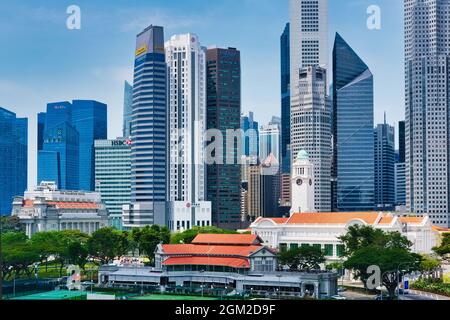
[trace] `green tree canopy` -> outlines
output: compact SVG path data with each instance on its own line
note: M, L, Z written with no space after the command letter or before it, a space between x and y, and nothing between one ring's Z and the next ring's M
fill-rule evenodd
M107 264L111 261L118 257L125 255L128 251L129 247L129 242L127 234L117 230L113 228L103 228L94 232L87 242L87 246L89 255L100 262L102 264Z
M303 270L308 272L312 270L319 270L321 269L320 265L324 263L326 260L324 252L319 248L311 246L303 246L301 247L279 252L278 257L279 264L283 266L287 266L292 271Z
M151 226L147 226L141 229L134 229L131 234L132 240L136 245L138 249L139 253L144 255L151 261L153 261L155 252L157 245L161 243L168 244L170 241L170 230L166 227L161 227L157 225L153 225Z
M442 242L440 246L433 248L434 252L436 252L439 256L444 257L450 254L450 233L446 233L444 234L443 235Z

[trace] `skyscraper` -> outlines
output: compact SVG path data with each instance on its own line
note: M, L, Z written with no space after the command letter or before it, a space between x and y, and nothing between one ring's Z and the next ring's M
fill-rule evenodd
M295 99L298 99L299 87L299 69L311 66L319 66L327 69L328 63L328 0L289 0L290 26L290 83L291 105L296 103Z
M290 127L291 123L290 122L291 111L290 102L290 71L290 25L288 22L280 39L281 63L281 159L282 173L290 174L291 169L290 156L290 134L291 136Z
M1 156L0 167L0 216L9 216L12 212L13 197L23 194L27 187L27 162L28 140L28 119L24 118L17 118L16 114L0 107L0 152Z
M398 134L399 144L399 158L398 162L401 163L405 163L406 158L405 137L405 121L400 121L399 124L399 130Z
M141 227L154 224L166 225L167 219L166 215L167 173L167 161L168 111L166 94L167 86L166 82L167 72L164 47L164 31L162 27L150 26L137 35L134 70L134 82L133 115L131 136L133 141L131 154L132 160L131 175L131 204L123 206L123 227Z
M242 140L243 145L242 150L244 156L249 157L259 157L259 123L254 120L254 112L248 112L250 113L241 115L241 128L244 132L244 136Z
M379 210L395 210L395 128L386 123L386 116L383 124L378 124L374 131L374 145L375 147L374 152L375 158L374 162L375 174L375 207Z
M37 123L38 128L37 141L38 151L43 149L43 140L45 127L46 117L46 113L44 112L40 112L42 113L38 113L38 125Z
M450 137L449 102L448 97L450 88L449 87L450 25L450 0L405 0L404 4L405 14L405 49L406 129L406 205L409 212L416 214L428 214L435 225L449 227L450 197L450 148L449 141Z
M395 202L397 206L406 206L406 174L405 170L406 164L405 165L406 156L405 133L405 121L400 121L399 124L398 136L399 142L399 157L398 161L395 165Z
M125 80L124 91L124 97L123 118L123 137L126 138L130 138L131 136L132 113L133 111L133 87L126 81Z
M131 140L122 138L112 140L95 140L95 191L100 193L103 202L108 210L110 226L120 230L122 229L122 206L130 203L131 193Z
M72 126L78 131L79 137L79 185L77 189L87 191L95 191L95 163L94 140L107 139L107 105L96 101L88 100L74 100L72 103Z
M360 211L373 210L375 201L374 196L374 136L373 132L374 122L373 76L368 67L339 34L336 34L333 52L333 123L334 169L333 178L337 180L336 188L333 192L334 211Z
M207 168L207 199L212 203L212 223L217 227L236 229L240 228L240 205L241 183L240 171L241 141L234 138L233 148L227 148L227 139L234 137L229 136L227 130L240 131L241 99L241 75L240 52L233 48L224 49L218 48L207 49L206 55L207 69L207 129L219 130L224 138L223 143L216 151L224 156L224 164L210 164ZM232 164L225 160L233 159Z
M259 157L262 161L266 159L272 153L279 163L280 159L280 129L278 124L269 124L267 125L261 126L259 133L260 146L259 147Z
M326 69L318 67L307 67L301 69L299 75L299 93L298 98L295 103L291 105L291 147L293 154L297 154L302 150L308 152L310 161L314 164L315 188L315 210L321 212L331 212L331 165L332 163L331 108L328 101Z
M211 225L211 203L206 200L206 160L205 147L206 143L204 134L206 129L206 49L201 46L198 37L193 34L184 34L182 35L174 35L165 45L167 66L169 70L168 76L170 116L169 120L170 126L170 171L169 175L170 181L170 190L169 194L170 202L168 225L174 231L189 229L195 226Z
M55 182L60 190L79 190L79 134L72 124L72 103L65 101L64 102L48 103L45 119L45 124L43 132L42 148L38 152L38 171L37 175L38 179L37 184L39 184L43 181L48 181Z

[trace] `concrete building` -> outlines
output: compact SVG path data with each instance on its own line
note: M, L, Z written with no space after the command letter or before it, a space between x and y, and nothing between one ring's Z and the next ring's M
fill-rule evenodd
M250 226L252 233L259 236L267 246L279 249L292 248L304 245L310 245L319 247L324 250L328 261L339 261L343 259L344 247L338 238L339 237L346 234L349 226L359 225L362 226L370 226L388 232L399 232L408 238L413 244L412 250L417 253L426 254L430 254L433 248L436 244L436 239L431 221L428 216L420 217L404 217L392 213L374 212L339 212L335 213L297 213L288 218L259 218Z
M24 197L15 197L13 203L13 210L12 215L18 217L21 224L25 225L26 234L29 237L38 232L70 230L78 230L87 234L91 234L97 230L108 226L108 212L105 206L101 201L101 197L99 193L93 192L67 191L58 190L56 185L52 182L42 182L39 186L25 192Z
M182 229L189 229L194 226L212 225L211 202L206 201L206 184L207 180L206 171L205 137L204 133L207 127L206 120L206 84L206 49L202 47L197 36L193 34L173 35L170 40L165 43L166 61L168 70L169 106L170 111L169 116L170 131L169 144L170 152L169 159L169 208L168 225L171 231L178 231Z
M450 0L404 0L405 21L405 51L406 143L406 201L407 211L419 214L428 214L435 225L445 228L449 226L450 200L450 147L449 143L450 132L449 102L448 97L450 89L449 79L450 33Z
M113 140L95 140L95 185L96 192L100 193L102 201L105 205L109 213L110 225L119 230L123 228L122 217L122 209L123 205L130 204L131 198L131 149L132 141L124 138L120 138Z

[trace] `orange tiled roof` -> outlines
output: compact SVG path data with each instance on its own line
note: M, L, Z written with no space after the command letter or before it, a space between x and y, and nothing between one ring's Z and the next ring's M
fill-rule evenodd
M210 255L223 256L236 256L247 257L261 248L261 246L214 246L206 245L184 244L169 244L167 245L162 245L163 251L165 255L205 255L212 256Z
M260 244L261 241L257 235L249 234L198 234L191 244L196 244L219 245L255 245Z
M393 216L384 216L380 219L379 224L386 224L384 225L391 224L393 222L394 218Z
M209 257L170 257L162 263L167 266L180 265L202 265L223 266L227 266L237 268L249 268L250 266L248 259L242 258L231 258Z
M298 213L293 215L287 222L287 224L346 224L352 220L359 219L369 224L374 224L379 216L379 212L338 212L334 213Z
M450 229L448 228L446 228L435 226L433 224L432 229L433 231L442 232L447 233L445 232L450 232Z
M406 223L421 224L424 220L426 218L422 217L399 217L399 219L402 223Z
M48 205L55 206L59 209L98 209L98 204L94 203L86 202L65 202L51 201L47 201L46 204ZM25 200L23 204L24 207L33 207L34 205L34 201L32 200Z

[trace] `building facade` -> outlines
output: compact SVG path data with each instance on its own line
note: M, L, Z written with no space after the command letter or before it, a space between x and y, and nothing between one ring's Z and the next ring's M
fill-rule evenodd
M299 87L299 95L297 100L292 100L291 111L291 145L292 153L296 155L303 150L309 154L309 159L314 164L315 190L315 210L325 212L331 211L331 175L332 153L331 118L331 108L328 100L327 91L327 83L326 70L319 67L308 67L300 70L298 83Z
M0 216L7 216L11 215L11 207L12 200L15 196L23 194L27 187L28 169L27 171L28 157L28 118L17 118L16 114L10 111L0 107L0 152L1 156L0 167Z
M334 150L333 154L334 164L333 180L336 182L333 188L333 211L370 211L374 209L375 202L374 195L374 111L373 76L367 66L338 33L336 35L333 53L333 142Z
M165 61L164 38L164 31L162 27L150 26L137 35L135 57L134 71L133 106L131 126L132 145L131 150L131 203L123 206L123 224L125 228L140 227L156 224L165 226L167 222L166 206L167 194L167 173L168 169L167 152L168 127L167 82L167 69Z
M281 159L282 174L290 174L291 170L291 165L290 161L291 157L290 150L290 141L291 137L290 126L291 107L290 106L290 80L291 82L290 73L290 25L288 22L280 38L281 71L281 151L280 149L281 156L280 161Z
M374 145L375 147L374 152L375 158L374 162L375 172L375 206L377 210L384 211L395 210L395 131L394 127L387 124L385 119L384 124L378 124L374 131Z
M396 206L405 206L406 204L406 173L405 168L406 170L406 164L404 163L396 163L395 168L395 200Z
M254 157L258 158L259 154L259 122L255 121L253 112L249 112L248 114L241 114L241 127L244 135L242 141L243 144L242 149L243 155L247 157Z
M207 199L212 205L212 222L216 227L235 229L240 228L240 206L241 172L240 159L242 151L241 139L234 139L230 132L239 132L240 128L241 102L241 72L240 51L233 48L211 48L206 51L207 75L207 129L220 131L223 140L221 145L216 145L215 153L223 155L223 163L208 164L207 169ZM233 146L229 145L228 139L233 139Z
M261 161L267 158L272 153L280 163L281 158L280 147L281 136L280 135L280 128L278 124L269 124L260 127L259 136L259 157Z
M449 79L450 31L450 0L404 0L405 20L405 77L406 117L405 121L406 139L406 202L407 210L419 214L429 214L431 219L438 227L449 227L450 197L450 149L449 140L450 136L449 107Z
M39 186L25 192L23 197L15 197L13 203L13 215L19 218L20 223L24 225L28 237L32 237L35 233L39 232L73 230L78 230L85 233L90 234L100 229L108 226L108 212L101 200L100 194L93 192L67 191L62 191L58 190L56 184L52 182L42 182Z
M310 160L309 154L305 150L301 150L293 163L292 170L291 186L292 194L292 204L290 212L292 214L300 212L301 213L305 212L307 213L316 212L315 205L316 205L315 198L315 185L316 181L314 176L315 172L313 163Z
M124 88L124 95L123 118L123 123L122 136L125 138L131 138L132 127L133 105L133 86L132 86L127 82L129 81L125 81Z
M130 204L131 198L131 149L132 141L124 138L120 138L113 140L95 140L95 191L100 193L102 201L105 205L109 215L109 222L111 226L119 230L123 229L122 216L122 206Z
M170 150L170 168L169 175L170 183L169 194L170 202L168 224L169 228L174 231L189 229L200 224L211 225L211 202L206 201L206 158L205 149L206 143L204 134L207 127L206 120L206 49L200 45L198 37L193 34L173 35L165 44L167 66L169 71L168 78L170 116L169 120L170 136L169 142Z

